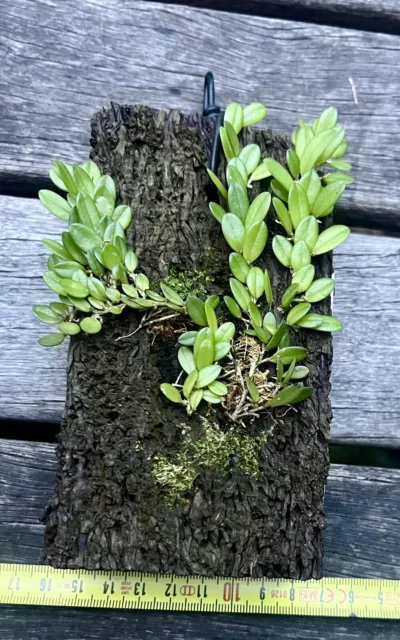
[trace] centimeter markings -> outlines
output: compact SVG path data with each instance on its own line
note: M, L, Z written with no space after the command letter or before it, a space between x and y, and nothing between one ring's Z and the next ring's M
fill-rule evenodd
M400 581L348 578L328 578L303 582L283 579L234 578L161 575L133 572L70 570L59 570L51 567L30 565L0 564L0 604L116 608L131 609L274 614L294 615L400 619Z

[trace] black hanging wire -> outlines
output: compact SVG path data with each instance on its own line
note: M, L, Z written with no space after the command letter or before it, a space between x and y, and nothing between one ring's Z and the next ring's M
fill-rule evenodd
M219 130L223 123L224 111L223 109L215 104L215 88L214 77L212 73L208 72L205 77L204 86L203 113L204 117L215 119L215 127L209 163L209 167L213 173L217 173L219 161L220 145L220 139Z

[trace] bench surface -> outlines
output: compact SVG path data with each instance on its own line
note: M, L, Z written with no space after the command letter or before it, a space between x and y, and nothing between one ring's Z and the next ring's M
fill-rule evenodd
M31 306L49 301L42 279L47 253L40 239L57 236L65 225L45 212L36 197L38 189L49 186L47 172L52 159L80 162L88 157L90 116L109 101L146 104L158 108L201 109L203 77L209 69L215 73L218 103L262 101L269 107L267 125L283 133L293 129L299 117L312 120L325 106L335 105L347 130L356 184L347 190L336 219L352 225L354 233L335 253L336 289L334 306L346 329L335 339L332 402L333 406L332 441L339 449L343 445L391 447L394 460L400 445L400 388L400 323L399 318L400 236L399 124L400 94L396 70L400 63L400 8L397 0L247 0L205 0L159 3L142 0L67 0L61 1L0 0L0 202L2 217L0 228L0 278L2 305L0 325L0 562L37 563L44 533L40 518L54 487L57 464L54 443L42 442L45 422L59 423L62 414L66 381L66 346L47 351L35 343L44 330L32 315ZM57 640L152 638L220 639L247 638L353 639L398 638L397 623L387 621L106 611L0 607L1 640ZM400 579L400 470L332 464L326 495L325 574ZM13 421L27 423L32 435L29 442L13 439Z

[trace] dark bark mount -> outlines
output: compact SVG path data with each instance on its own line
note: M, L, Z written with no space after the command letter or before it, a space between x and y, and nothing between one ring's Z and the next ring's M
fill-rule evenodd
M309 384L316 390L309 400L287 412L262 450L260 477L246 476L234 463L226 476L200 468L193 492L186 503L170 509L164 505L168 489L153 482L152 459L155 453L172 456L179 449L183 426L200 435L203 427L199 415L189 418L181 407L168 402L159 391L160 381L172 381L178 372L175 337L155 337L143 329L127 339L116 341L117 337L133 332L140 320L138 313L125 311L122 316L108 320L100 335L73 339L69 353L67 401L58 450L60 464L55 495L49 508L43 560L53 566L95 569L118 569L186 574L307 578L321 576L322 565L323 493L329 465L328 441L331 412L329 399L332 346L330 335L304 332L295 339L308 347ZM208 270L213 279L212 292L227 293L229 251L219 227L208 211L207 178L204 168L212 136L212 125L195 115L186 117L177 112L159 112L141 107L121 109L118 123L112 110L94 115L92 130L93 160L115 179L120 199L131 206L135 217L127 237L137 253L145 274L154 279L165 276L170 268ZM269 131L253 131L246 137L259 143L265 155L283 160L287 142ZM278 301L288 281L288 272L269 256L267 261ZM317 265L320 275L331 274L331 258L326 256ZM321 311L329 312L328 302L321 303ZM265 421L258 421L257 429L265 429Z

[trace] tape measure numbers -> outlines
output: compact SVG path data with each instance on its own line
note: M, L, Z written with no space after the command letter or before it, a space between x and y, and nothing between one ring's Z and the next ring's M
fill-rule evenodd
M294 615L400 619L400 581L347 578L325 578L321 580L298 581L243 578L211 578L192 576L157 575L133 572L113 572L77 570L59 570L51 567L30 565L0 564L0 604L7 604L137 609L154 610L273 614Z

